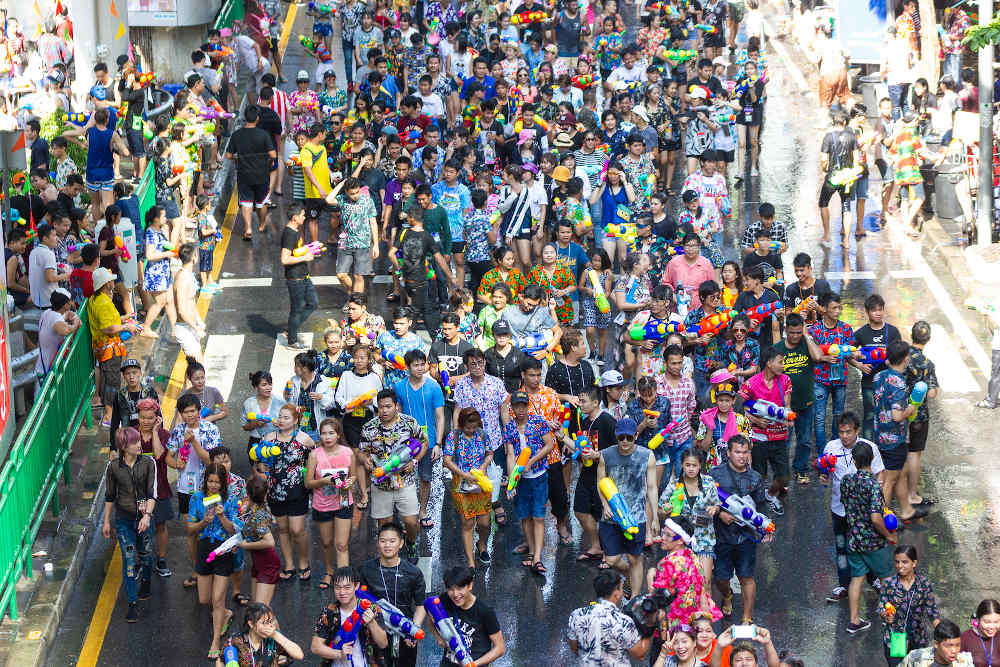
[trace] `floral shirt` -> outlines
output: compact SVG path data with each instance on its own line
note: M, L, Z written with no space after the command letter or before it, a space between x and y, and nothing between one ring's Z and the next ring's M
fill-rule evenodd
M477 389L473 384L470 376L462 377L453 388L453 395L457 409L468 407L475 408L480 414L487 437L494 447L498 446L502 439L502 434L499 416L499 408L509 395L501 378L485 374L481 388Z
M961 9L954 6L951 10L952 13L951 22L947 30L947 35L951 43L948 47L942 44L942 49L945 54L961 54L965 48L962 42L965 36L966 31L971 27L971 21L968 15Z
M261 645L257 650L253 650L246 635L242 634L230 636L229 642L237 651L237 660L239 665L251 665L263 667L273 667L280 664L288 664L288 662L279 662L280 658L288 659L288 655L284 648L276 643L273 637L263 639Z
M499 284L505 284L510 288L513 298L510 304L516 304L520 296L527 284L523 275L519 269L513 268L508 272L506 279L504 279L498 268L493 268L484 275L477 291L477 295L489 298L494 287Z
M638 277L631 274L627 274L617 278L612 288L612 292L620 292L626 294L626 303L633 304L638 304L651 298L651 286L647 277ZM629 321L635 318L635 313L630 318L627 314L626 316Z
M848 551L856 553L870 553L886 546L886 541L875 529L871 520L871 514L881 514L884 510L884 498L880 484L871 472L860 471L846 475L841 482L841 498L845 507L848 526Z
M713 479L708 474L701 474L701 493L695 496L685 493L685 500L681 510L680 516L689 518L695 527L689 547L695 554L712 553L716 540L713 519L707 515L707 508L721 504L718 494L718 490ZM671 511L670 499L675 489L668 485L661 494L658 503L660 507L669 515Z
M721 350L722 346L718 336L712 336L706 344L697 344L693 346L693 357L695 370L707 374L710 370L708 360L716 360L720 358L722 354ZM706 317L706 313L702 305L689 312L685 320L685 326L689 328L697 326L702 319Z
M363 14L368 8L364 2L359 1L343 5L338 10L342 23L342 34L350 37L350 39L344 39L351 44L356 30L361 24L361 19Z
M606 34L600 34L595 37L593 48L598 55L598 61L599 65L602 70L613 70L621 64L621 56L620 51L623 44L624 32L614 32ZM618 49L618 52L611 51L612 48Z
M645 153L637 160L628 155L621 159L622 168L628 180L635 190L636 200L629 205L635 214L648 211L651 192L644 185L655 172L655 170L649 155Z
M719 172L708 178L699 170L687 176L681 191L694 190L699 195L699 203L703 212L702 219L706 228L712 233L722 231L722 219L729 216L722 213L728 202L728 192L725 177Z
M893 420L892 410L905 410L907 406L907 393L905 377L897 371L888 368L876 374L873 383L876 443L881 450L892 450L905 442L907 437L907 419L900 422Z
M748 338L742 350L737 350L735 342L731 341L724 343L720 352L719 360L722 368L726 368L734 364L738 370L746 370L754 366L759 364L760 354L760 344L755 340Z
M250 542L260 541L264 535L268 533L274 520L270 510L265 506L254 506L246 509L240 516L243 526L242 533L245 541Z
M567 639L577 642L579 654L574 663L579 667L628 667L632 664L629 654L629 649L639 642L641 638L633 620L609 601L601 599L594 603L577 609L572 612L567 623Z
M345 338L355 337L359 343L365 345L374 345L376 340L386 331L385 319L380 315L368 311L359 321L351 322L348 317L340 321L340 326ZM365 330L365 335L360 336L352 329L353 325Z
M926 357L921 349L911 346L909 363L904 372L908 394L917 382L921 381L925 382L929 390L939 388L934 363ZM918 408L914 421L919 422L925 422L929 420L928 404L925 400Z
M223 542L231 536L224 528L220 519L216 517L198 533L198 539L208 539L214 542ZM188 523L196 524L206 517L206 509L204 505L205 496L201 490L197 490L191 496L188 517ZM243 524L239 517L239 501L234 495L229 494L223 504L224 514L234 525L237 532L241 530Z
M895 574L881 581L878 607L884 609L887 602L897 608L892 623L883 623L883 643L888 646L891 632L906 632L908 636L908 649L921 648L931 644L926 622L940 618L931 582L925 575L917 574L908 592L899 579L899 575Z
M190 494L201 487L203 473L205 465L195 453L191 444L191 451L187 459L187 466L178 474L177 487L177 492ZM201 420L195 433L203 449L208 451L221 445L221 438L218 428L211 422ZM178 451L184 446L184 435L187 429L186 423L182 422L173 428L166 446L176 457Z
M935 649L934 646L913 650L909 653L900 665L900 667L936 667L940 664L935 661ZM974 667L973 657L970 652L963 652L958 653L955 661L952 664L953 667Z
M321 107L329 107L334 110L347 105L347 94L345 90L337 88L331 93L327 88L318 94L318 101ZM328 130L333 126L330 125L331 119L331 114L324 112L322 114L324 122L327 126Z
M465 256L466 261L471 263L488 261L490 248L487 234L492 230L488 216L484 210L474 210L464 218L464 237L467 245Z
M462 316L458 327L460 336L468 342L473 343L477 337L481 335L482 330L476 317L472 311Z
M671 415L671 408L670 401L664 396L657 396L651 408L646 408L641 404L638 395L628 403L627 412L629 417L639 423L645 420L646 416L643 410L648 409L659 413L657 420L656 427L652 429L648 428L637 436L636 443L638 446L647 447L650 440L656 435L658 431L666 427L670 421Z
M551 276L549 276L540 264L534 266L528 276L527 284L532 285L537 285L545 289L547 296L551 299L555 299L556 304L555 310L560 326L567 327L572 325L574 314L573 303L569 295L561 297L553 297L552 292L558 289L564 289L575 286L576 282L573 275L571 267L559 259L556 264Z
M809 327L808 332L818 346L835 343L837 344L854 345L854 332L850 325L839 320L834 328L827 328L821 319ZM847 359L842 359L835 363L817 362L814 367L814 380L828 387L841 386L847 386Z
M313 635L322 638L325 645L329 646L342 626L343 622L342 613L335 598L332 603L325 607L314 626ZM363 629L358 638L367 659L367 664L376 665L376 646L370 638L367 629ZM334 663L330 660L324 660L319 664L323 667L332 667ZM337 664L344 664L340 660Z
M661 44L669 38L670 32L668 28L662 28L654 29L647 27L639 30L637 38L637 43L642 46L642 50L645 54L648 62L652 63L657 54L662 48Z
M352 201L344 195L338 195L337 199L342 211L342 220L344 230L341 234L339 245L340 249L363 249L370 248L372 244L370 221L376 218L376 211L374 203L370 195L362 194L356 202Z
M401 57L402 63L406 70L407 82L408 88L417 88L421 76L426 73L426 59L429 54L428 48L425 45L418 48L407 46Z
M709 592L705 586L705 578L693 553L690 548L681 548L661 559L657 566L653 582L653 589L665 589L676 594L667 612L668 623L671 627L682 624L691 625L692 616L706 606L712 617L713 622L721 620L723 614L711 599Z
M318 108L319 104L319 99L315 91L311 90L301 91L297 90L289 94L289 103L291 107L297 107L309 110ZM302 131L307 131L310 125L315 122L315 116L311 113L301 113L292 116L293 120L292 134Z
M480 428L472 436L468 436L459 430L453 430L447 435L444 446L443 454L452 457L456 465L464 472L468 472L475 468L479 468L484 462L488 446L485 432Z
M339 378L346 370L353 370L354 366L353 359L350 354L346 349L342 349L334 360L330 358L328 352L324 352L320 354L320 362L317 368L317 373L328 378Z
M427 346L419 336L411 331L401 338L396 335L394 331L385 331L376 338L376 344L384 357L394 354L405 356L406 352L417 349L427 352ZM407 378L407 371L389 367L385 370L384 379L385 386L392 386L399 381Z
M529 414L524 429L524 441L531 450L533 456L544 446L543 436L551 432L548 422L542 417L532 413L529 406ZM522 448L522 440L516 420L512 419L503 428L503 443L511 446L515 459ZM536 462L529 470L525 471L525 477L537 477L546 472L550 461L546 458Z
M268 497L271 502L276 501L297 500L303 498L307 493L302 472L307 460L310 449L299 442L298 435L300 431L296 429L289 442L282 440L279 433L275 431L268 436L267 440L279 446L281 451L277 457L271 460L268 478L269 486Z
M412 416L400 413L396 421L386 427L377 416L364 425L361 432L361 441L359 449L369 455L377 466L391 455L396 448L407 443L412 437L426 444L427 436L423 429ZM411 472L399 472L388 475L380 482L376 483L379 489L395 490L416 485L416 465Z

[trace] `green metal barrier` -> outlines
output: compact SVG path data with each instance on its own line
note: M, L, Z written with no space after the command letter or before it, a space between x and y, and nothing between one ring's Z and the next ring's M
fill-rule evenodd
M31 553L33 543L49 506L57 516L59 510L57 489L61 472L66 484L70 481L69 455L71 446L82 421L86 419L89 428L92 424L90 403L95 383L95 373L85 304L79 311L82 325L73 336L65 341L60 353L22 426L20 431L0 472L0 618L9 611L11 619L18 619L16 584L23 573L32 578Z
M139 202L140 220L132 221L137 233L136 243L144 243L144 238L139 233L139 229L144 229L146 213L155 205L155 172L154 161L150 160L141 178L140 183L136 191Z

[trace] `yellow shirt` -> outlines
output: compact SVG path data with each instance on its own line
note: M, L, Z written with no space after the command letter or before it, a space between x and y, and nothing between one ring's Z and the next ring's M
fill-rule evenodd
M728 287L724 287L722 295L723 303L726 308L732 308L735 304L736 299L739 295L738 291Z
M300 158L303 166L309 166L317 182L328 192L331 188L326 147L322 145L317 147L307 142L300 148ZM323 195L313 184L305 173L303 177L306 199L323 197Z
M107 327L115 325L121 325L121 318L110 297L105 292L97 292L90 297L87 309L88 323L95 348L110 338L101 331Z

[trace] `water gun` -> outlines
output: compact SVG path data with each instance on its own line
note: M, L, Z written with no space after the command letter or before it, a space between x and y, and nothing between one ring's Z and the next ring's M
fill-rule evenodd
M591 453L592 449L586 434L581 433L576 436L574 443L574 452L571 458L575 460L583 453ZM584 466L588 467L592 466L594 462L588 459L584 459Z
M709 335L717 335L729 325L732 319L738 316L738 311L733 310L731 311L721 311L714 314L705 316L694 329L688 331L698 336Z
M373 476L376 482L379 482L390 474L399 471L419 454L423 444L418 440L414 438L410 438L407 443L399 447L395 450L373 470Z
M783 304L780 300L768 303L759 305L744 311L745 315L755 322L760 322L774 314L779 309L783 307Z
M67 113L67 122L78 126L82 126L86 125L90 117L90 113L75 112Z
M861 357L860 362L870 365L878 365L887 362L887 355L886 348L874 344L869 346L861 346L859 350Z
M477 468L470 470L470 473L480 487L485 493L492 494L493 488L492 482L490 480L482 471Z
M606 500L613 515L623 532L626 539L633 540L639 532L638 526L633 517L624 499L618 490L613 480L609 477L603 477L598 484L600 493Z
M204 497L203 502L203 506L206 510L211 507L218 503L222 503L222 499L220 494L214 494Z
M643 412L646 417L651 417L655 419L658 419L660 415L660 412L655 410L643 409Z
M204 107L197 107L197 113L198 117L205 120L228 119L234 118L235 114L225 111L219 107L219 108L206 106Z
M374 604L368 599L360 599L357 608L348 615L332 640L330 646L335 649L341 650L345 644L356 642L359 633L363 626L362 617L365 611Z
M409 618L397 607L384 598L375 598L369 591L367 586L361 585L356 592L356 596L360 599L365 599L371 602L376 608L382 619L387 631L399 637L413 641L419 641L425 638L425 632Z
M145 72L137 74L136 81L140 86L140 87L144 87L153 83L156 81L156 74L152 72Z
M299 40L304 49L311 52L316 50L316 43L309 37L300 33Z
M836 455L830 454L825 454L817 458L815 465L821 474L828 476L831 475L835 468L838 458Z
M431 596L424 601L423 605L433 620L435 628L446 644L449 654L453 657L454 661L463 667L475 667L475 663L472 659L470 651L463 634L457 628L454 620L444 609L438 596Z
M886 615L890 617L894 616L896 612L896 607L890 602L885 602L884 608Z
M239 667L238 652L236 648L230 643L223 651L222 656L222 660L224 664L224 667Z
M357 339L367 338L374 341L377 336L377 332L374 330L370 330L361 325L355 324L351 324L350 328Z
M672 60L678 62L684 62L696 59L698 56L698 51L691 49L687 50L663 49L658 54L661 59Z
M266 462L271 459L275 458L281 454L281 448L275 445L261 442L251 446L249 453L249 457L252 462Z
M507 492L509 498L514 490L517 486L527 465L532 453L529 447L525 446L519 452L515 464L514 469L508 477Z
M133 335L132 331L124 330L119 335L119 339L124 342L130 339ZM143 329L142 324L135 323L138 329L137 333L141 333Z
M160 245L162 250L173 254L176 256L178 253L177 247L172 243L168 241L163 241Z
M511 16L510 21L512 25L525 25L535 23L542 22L548 19L546 12L536 11L531 12L522 12Z
M610 305L598 272L593 269L587 269L587 275L594 291L594 297L596 305L600 313L605 314L610 313Z
M445 363L441 362L438 367L440 380L440 383L446 395L451 395L450 379L450 375L445 367Z
M637 230L636 225L629 223L620 223L616 224L612 223L605 226L604 230L606 238L621 238L630 245L634 244L637 237Z
M217 557L237 548L243 540L242 532L236 532L216 548L207 555L206 559L206 563L212 563Z
M572 419L574 407L571 404L567 403L563 405L561 413L561 417L562 427L565 432L569 434L569 427L571 418Z
M397 353L387 354L383 350L383 357L390 367L397 370L406 370L406 364L403 355Z
M205 123L189 125L185 126L185 132L190 135L214 134L216 127L214 122L210 121Z
M771 241L768 243L763 245L764 248L771 252L777 252L781 250L782 244L777 241ZM754 246L755 249L759 249L762 247L760 243L755 243Z
M290 399L293 388L293 384L290 378L286 383L284 390L284 397L287 402Z
M253 421L260 421L266 423L273 423L273 419L269 415L256 413L257 412L248 412L247 415L247 419Z
M211 56L226 58L234 53L232 49L226 46L219 44L208 44L207 50Z
M309 254L318 255L325 251L325 244L318 241L313 241L308 244L295 248L292 252L293 256L297 257L301 257Z
M336 14L336 6L320 5L315 2L311 1L308 4L308 10L321 16L328 16Z
M854 184L863 173L863 167L857 166L855 167L844 168L836 170L830 175L829 180L830 185L837 187L843 187L845 194L849 193Z
M361 394L349 402L347 404L344 409L347 414L357 408L362 407L371 402L376 396L378 392L375 390L371 390Z
M668 257L672 257L681 255L685 252L683 246L668 246L663 249L662 253Z
M919 381L913 385L909 398L909 402L918 408L924 403L929 388L926 382L922 381ZM918 412L916 412L908 418L910 422L914 421Z
M532 119L533 123L539 126L546 132L548 132L549 128L548 122L538 114L535 114ZM519 134L523 127L523 117L518 117L514 123L515 134Z
M176 176L183 173L187 170L185 163L176 163L171 166L172 174Z
M662 429L655 435L650 440L647 444L647 448L655 450L663 443L667 435L676 428L679 424L676 420L672 420L667 426Z
M823 354L844 359L852 357L858 348L854 346L833 343L820 345L820 348Z
M794 411L783 407L771 402L760 399L750 399L744 402L744 406L746 413L771 421L794 421L797 415Z
M201 409L200 413L200 417L204 419L214 413L219 406L219 404L216 404L212 406L205 406Z
M695 29L700 30L708 34L717 34L717 28L711 25L699 23L695 25Z
M573 76L571 81L573 86L582 90L585 90L594 86L600 79L600 77L596 77L592 74L585 75L577 75Z
M131 254L125 244L122 236L116 234L114 241L116 248L120 249L120 254L123 261L128 262L131 260ZM70 252L73 253L72 249Z
M885 508L883 512L883 520L885 528L890 532L895 532L899 526L899 521L895 514L889 509Z
M721 501L722 509L734 517L736 524L755 530L762 536L775 533L775 525L769 518L756 510L749 499L728 493L718 487L718 494Z
M792 312L799 314L809 307L810 304L818 302L814 294L810 296L803 300L798 304L792 308Z
M657 319L649 319L642 325L635 325L629 329L629 336L633 341L648 340L659 342L668 334L677 333L683 333L685 329L684 324Z
M554 339L551 330L547 330L538 332L515 338L514 342L514 346L520 348L525 354L531 354L548 348Z
M675 487L668 501L671 509L670 516L677 516L681 514L685 500L686 500L685 486L683 482L678 482Z

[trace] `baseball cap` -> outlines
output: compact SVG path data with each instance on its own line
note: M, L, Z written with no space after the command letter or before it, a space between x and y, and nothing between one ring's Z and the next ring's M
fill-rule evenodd
M512 335L512 330L508 323L503 320L499 320L493 324L492 329L493 336L495 337L498 335Z
M530 404L530 399L527 393L519 390L514 392L511 396L510 401L510 405L519 404Z
M644 105L636 105L632 110L633 113L643 119L645 122L649 123L650 121L649 113Z
M122 372L129 368L134 368L141 369L141 365L139 361L133 358L127 358L122 362L121 369Z
M695 87L694 89L689 92L689 97L693 99L707 99L706 93L703 89L699 87Z
M336 78L336 72L333 70L326 70L323 75L323 79L325 80L329 78Z
M624 385L624 379L621 373L615 370L609 370L602 373L600 377L600 387L619 386Z
M625 417L617 422L615 430L615 434L616 438L622 435L626 435L635 436L637 428L637 424L633 418Z
M552 178L557 181L568 181L571 176L569 169L563 165L559 165L554 168L552 172Z
M303 81L309 82L310 78L309 74L306 70L302 69L303 70L299 70L296 76L296 82Z
M94 291L101 289L104 285L115 280L118 277L105 267L99 267L92 273L92 282Z

